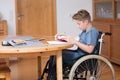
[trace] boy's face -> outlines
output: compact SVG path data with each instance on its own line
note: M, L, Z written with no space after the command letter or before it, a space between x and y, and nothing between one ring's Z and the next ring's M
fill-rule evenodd
M78 25L79 29L85 31L87 29L88 21L83 21L75 20L75 21Z

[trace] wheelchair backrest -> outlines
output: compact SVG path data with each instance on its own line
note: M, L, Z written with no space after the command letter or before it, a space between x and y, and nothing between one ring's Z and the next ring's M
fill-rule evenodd
M101 39L102 32L99 32L98 39L97 37L97 42L93 52L95 52L93 54L99 55L100 43L99 39Z
M105 35L110 36L113 34L109 32L99 32L98 39L97 38L97 43L94 50L95 53L92 54L97 54L97 55L101 53L102 44L103 42L103 38ZM96 50L98 51L95 51Z

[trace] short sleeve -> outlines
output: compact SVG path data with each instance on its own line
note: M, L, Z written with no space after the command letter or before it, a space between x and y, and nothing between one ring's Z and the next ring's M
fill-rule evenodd
M97 42L98 34L99 34L97 30L94 28L91 29L91 30L87 32L86 37L86 44L95 46Z

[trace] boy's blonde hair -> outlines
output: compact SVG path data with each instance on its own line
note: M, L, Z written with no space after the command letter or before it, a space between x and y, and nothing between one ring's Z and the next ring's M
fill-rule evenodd
M72 19L82 21L89 20L87 21L91 22L91 18L89 12L83 9L79 11L72 16Z

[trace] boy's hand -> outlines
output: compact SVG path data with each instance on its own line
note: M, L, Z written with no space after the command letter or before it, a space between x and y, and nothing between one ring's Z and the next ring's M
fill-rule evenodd
M64 38L67 42L74 44L79 41L79 37L68 36Z

